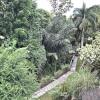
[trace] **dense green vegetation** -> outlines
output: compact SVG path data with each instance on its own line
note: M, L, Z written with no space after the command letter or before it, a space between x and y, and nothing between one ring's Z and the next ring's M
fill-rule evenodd
M0 46L1 44L0 51L0 63L1 61L0 68L0 100L23 100L26 98L24 97L29 97L38 87L38 81L37 77L39 69L46 60L46 55L44 47L41 44L41 35L40 31L43 27L44 29L50 21L51 18L49 13L44 10L40 9L37 9L37 3L36 5L35 1L29 0L0 0L0 8L1 6L0 13L0 36L4 37L4 39L1 38L0 41Z
M71 100L71 98L75 98L80 100L81 93L92 88L99 86L100 73L99 68L100 64L99 59L99 47L100 43L99 42L100 38L99 25L99 16L100 18L98 11L100 10L99 7L100 6L95 6L88 8L86 8L86 6L83 2L83 6L81 10L81 8L77 8L75 9L71 18L73 25L74 23L74 29L76 29L72 32L74 33L71 39L72 40L74 37L74 41L72 41L71 42L73 50L78 52L79 54L79 58L77 62L77 72L76 72L70 76L69 77L63 85L55 88L54 90L50 92L50 96L51 95L53 100L61 100L66 99ZM71 29L73 29L72 27ZM74 45L73 43L74 42Z
M0 99L3 100L3 99L6 100L13 100L15 98L17 99L23 97L23 98L29 96L31 92L32 93L35 90L38 85L36 80L36 76L34 70L35 66L29 61L27 59L28 55L28 51L27 48L24 48L16 49L12 47L4 48L6 47L1 47L0 50L0 64L1 62L0 67Z
M46 85L50 82L59 77L70 69L70 64L71 60L75 55L78 59L76 61L77 69L75 73L74 73L67 79L65 83L51 91L50 92L54 100L62 100L66 98L69 100L74 96L78 99L80 93L91 88L97 87L99 86L100 72L100 14L100 6L93 6L89 8L86 8L86 4L84 2L82 8L75 8L70 18L66 18L65 13L73 7L71 0L51 0L51 4L53 9L52 15L46 11L42 9L37 9L37 4L35 0L0 0L0 100L28 100L37 89ZM60 1L60 3L57 2Z

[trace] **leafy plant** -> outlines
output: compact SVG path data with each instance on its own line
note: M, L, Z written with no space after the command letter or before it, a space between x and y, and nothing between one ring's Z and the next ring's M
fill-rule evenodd
M86 63L88 67L90 67L92 72L95 72L96 71L97 76L99 76L100 78L100 69L99 71L100 65L100 33L98 32L96 32L95 35L96 35L94 41L93 39L91 44L86 44L86 46L84 46L84 47L80 49L80 58L84 63L85 61L85 65Z
M36 76L34 71L35 67L31 62L27 60L28 52L28 50L26 48L14 49L11 47L6 48L2 47L0 47L0 64L1 62L0 67L0 99L3 100L20 100L17 98L22 98L30 96L31 93L35 90L36 90L37 86L37 81L35 76Z
M66 92L72 95L77 95L75 94L79 95L77 93L81 92L85 90L87 90L91 88L95 87L95 85L98 81L95 76L95 75L90 72L87 68L83 68L85 69L80 69L79 71L74 73L70 75L66 81L61 88L62 93L63 92Z
M54 77L50 76L46 76L42 78L40 82L42 87L43 86L44 86L48 84L53 81Z

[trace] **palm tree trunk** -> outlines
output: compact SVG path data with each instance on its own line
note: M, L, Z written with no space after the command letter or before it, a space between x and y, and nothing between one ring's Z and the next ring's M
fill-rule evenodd
M81 42L81 49L83 47L84 43L84 28L82 31Z

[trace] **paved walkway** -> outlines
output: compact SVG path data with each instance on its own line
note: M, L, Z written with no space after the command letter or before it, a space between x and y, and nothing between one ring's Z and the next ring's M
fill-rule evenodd
M65 82L68 76L72 74L73 72L70 71L68 72L67 73L63 75L59 78L55 80L43 88L39 90L32 95L32 98L38 98L45 94L46 93L50 90L51 90L57 86Z
M78 56L73 55L70 65L70 69L71 71L75 71L76 69L78 58Z
M51 90L57 86L60 85L65 82L69 75L71 75L74 71L75 73L76 67L76 66L78 58L77 56L73 55L72 60L70 64L70 70L72 70L68 72L63 75L49 84L46 86L42 88L36 92L32 95L32 98L38 98L42 96L47 93L47 92Z

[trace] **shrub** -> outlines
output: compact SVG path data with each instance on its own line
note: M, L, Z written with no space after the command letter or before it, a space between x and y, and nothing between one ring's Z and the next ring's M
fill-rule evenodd
M59 90L60 90L60 87L56 87L56 88L50 91L49 94L50 96L51 94L52 99L55 100L60 100L58 98L60 97L61 93Z
M74 73L68 77L68 78L61 88L61 89L62 92L66 92L72 95L73 95L81 91L89 89L95 87L96 83L98 82L95 76L96 75L94 75L86 68L82 69L78 70L80 71Z
M63 73L62 70L58 70L58 71L54 73L55 78L59 78L62 74Z
M41 82L41 87L45 87L44 86L49 84L49 83L53 81L54 78L51 76L46 76L42 78L40 84Z
M27 51L26 48L15 49L15 48L10 47L8 48L0 47L0 100L26 100L23 98L30 96L30 94L36 90L37 86L37 84L34 71L35 66L29 61L25 58L27 58L28 49Z
M98 65L100 64L100 32L95 33L98 34L94 37L96 38L92 41L92 44L86 44L86 46L84 46L84 47L80 49L80 58L81 60L85 60L89 62L94 65ZM98 66L98 67L99 67L100 66Z
M84 46L84 47L80 49L80 59L86 63L84 64L86 64L90 67L91 67L92 72L93 71L97 71L97 77L98 75L100 79L100 69L99 71L100 67L100 32L99 32L94 33L98 35L95 36L95 38L92 42L91 44L86 44L86 46Z

